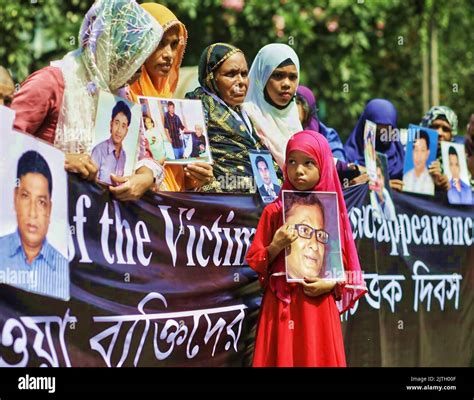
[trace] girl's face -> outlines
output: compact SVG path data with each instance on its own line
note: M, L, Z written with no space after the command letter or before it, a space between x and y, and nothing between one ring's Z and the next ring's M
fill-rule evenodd
M320 172L315 160L307 154L298 150L290 151L286 164L287 174L291 184L298 190L303 191L312 190L319 181L320 179Z
M283 107L287 105L293 98L296 92L298 83L298 70L294 64L275 69L267 82L266 87L267 92L272 101L278 106Z
M145 126L147 130L151 129L154 127L153 120L152 122L151 118L147 117L145 119Z

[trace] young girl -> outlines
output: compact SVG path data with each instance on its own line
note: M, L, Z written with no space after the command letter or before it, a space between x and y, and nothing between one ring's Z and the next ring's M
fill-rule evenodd
M260 219L255 237L247 255L248 264L259 274L259 280L265 288L257 330L255 350L253 362L253 366L345 366L346 364L339 314L350 308L367 290L363 279L341 188L328 142L321 134L311 131L302 131L294 135L288 142L286 150L286 165L285 180L282 190L337 192L339 215L340 238L343 262L346 273L346 280L343 285L317 278L306 278L303 284L286 282L285 271L285 250L299 235L287 224L283 224L281 192L279 198L265 208Z

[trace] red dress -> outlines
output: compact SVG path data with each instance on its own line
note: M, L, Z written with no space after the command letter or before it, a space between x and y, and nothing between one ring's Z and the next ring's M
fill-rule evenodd
M263 212L252 244L247 255L247 260L251 268L259 274L259 280L265 288L257 329L253 366L257 367L266 366L290 367L294 366L325 367L346 366L343 340L339 312L332 292L316 297L310 297L304 294L302 285L297 283L287 283L284 274L268 278L271 274L284 271L284 251L280 253L269 268L267 247L271 242L276 231L283 224L281 206L281 202L277 201L265 207Z

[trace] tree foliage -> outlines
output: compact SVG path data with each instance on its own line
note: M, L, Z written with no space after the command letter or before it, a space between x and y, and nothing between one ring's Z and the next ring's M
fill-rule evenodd
M391 100L399 110L399 126L404 127L410 122L418 123L424 111L422 107L422 76L421 43L430 39L426 27L428 21L435 21L439 31L440 102L454 109L458 113L462 132L474 106L472 101L474 68L472 16L474 12L474 3L470 0L455 0L448 2L429 0L323 0L319 1L309 0L164 0L160 2L173 10L188 28L189 41L183 65L196 65L203 48L214 41L226 41L243 48L250 63L260 48L270 42L280 42L290 44L300 56L302 71L302 83L312 88L318 98L321 117L327 124L336 128L344 138L348 136L368 99L382 97ZM20 1L0 0L0 62L11 70L16 80L21 81L28 74L77 47L77 37L83 15L93 2L86 0L24 0Z

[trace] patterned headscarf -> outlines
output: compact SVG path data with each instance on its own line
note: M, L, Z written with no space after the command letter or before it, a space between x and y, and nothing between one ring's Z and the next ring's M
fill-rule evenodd
M452 132L452 136L457 135L458 131L457 132L458 126L458 118L455 112L450 108L446 106L434 106L424 115L420 125L424 127L428 127L437 119L444 116L448 122L451 126Z
M66 152L78 153L90 152L93 139L93 132L99 89L114 93L128 82L158 45L163 33L162 27L144 10L133 0L97 0L86 15L79 34L80 49L66 55L62 60L52 63L52 65L61 68L65 83L64 97L56 131L55 146Z

